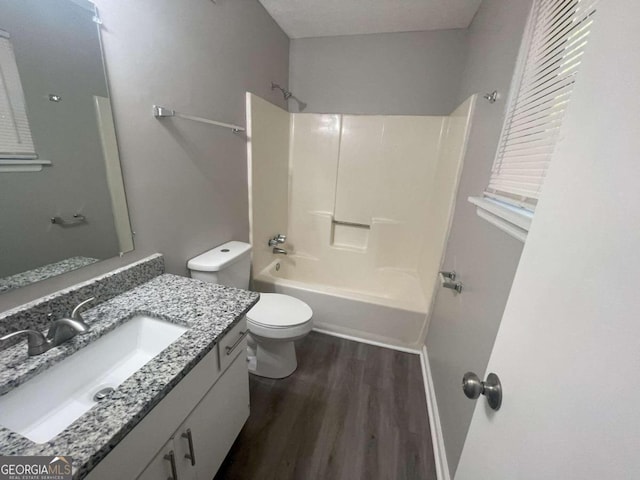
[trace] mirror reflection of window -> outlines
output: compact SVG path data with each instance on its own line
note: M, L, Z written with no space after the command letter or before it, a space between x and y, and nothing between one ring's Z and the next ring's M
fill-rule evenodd
M0 159L34 159L38 157L35 151L31 130L27 115L23 89L9 32L0 29Z

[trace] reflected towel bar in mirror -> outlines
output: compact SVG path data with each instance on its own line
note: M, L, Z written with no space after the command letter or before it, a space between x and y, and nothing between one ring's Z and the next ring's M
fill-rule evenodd
M51 218L51 223L64 227L73 226L87 223L87 218L83 215L78 213L73 215L73 220L66 220L59 216L55 216Z

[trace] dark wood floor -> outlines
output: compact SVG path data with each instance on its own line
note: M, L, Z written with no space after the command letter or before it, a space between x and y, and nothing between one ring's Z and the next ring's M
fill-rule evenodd
M214 480L308 480L323 479L366 480L436 479L433 453L419 356L345 340L313 332L297 343L298 369L292 376L281 380L271 380L250 375L251 415Z

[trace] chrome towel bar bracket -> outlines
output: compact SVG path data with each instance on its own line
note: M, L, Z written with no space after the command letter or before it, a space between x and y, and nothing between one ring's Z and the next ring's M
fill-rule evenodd
M66 220L59 216L55 216L50 219L51 223L59 226L64 227L74 226L87 223L87 220L85 216L79 213L73 215L73 220Z

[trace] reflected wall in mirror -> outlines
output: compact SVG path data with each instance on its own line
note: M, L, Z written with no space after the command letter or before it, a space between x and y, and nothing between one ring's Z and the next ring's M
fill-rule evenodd
M4 292L134 249L102 54L98 18L94 6L84 0L0 0L0 292Z

